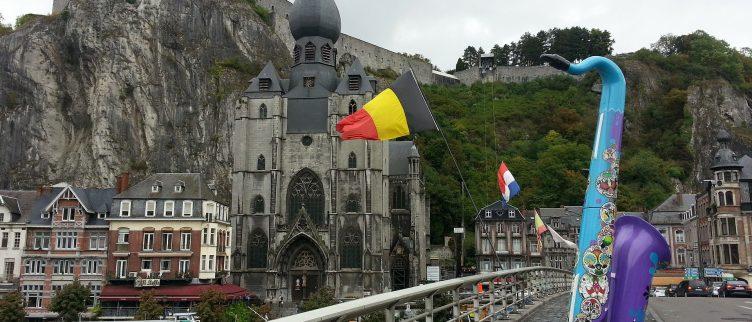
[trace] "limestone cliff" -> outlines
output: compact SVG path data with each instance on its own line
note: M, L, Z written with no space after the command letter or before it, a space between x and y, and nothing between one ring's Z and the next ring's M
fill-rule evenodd
M285 44L246 2L231 0L153 0L133 1L111 0L87 1L71 1L67 10L49 17L43 17L0 39L0 188L32 188L36 185L62 181L88 186L112 185L116 174L128 170L136 173L182 171L204 172L223 183L227 181L231 160L229 149L234 101L265 61L272 60L278 66L287 66L291 59Z

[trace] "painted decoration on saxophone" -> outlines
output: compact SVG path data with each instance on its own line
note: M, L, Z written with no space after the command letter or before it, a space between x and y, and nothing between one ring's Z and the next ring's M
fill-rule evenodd
M553 67L575 75L596 71L600 74L603 83L592 157L589 170L588 185L584 201L583 214L578 248L580 254L575 269L575 284L586 282L590 284L578 287L579 292L573 292L570 315L570 321L604 321L609 287L608 274L612 258L613 230L613 221L616 213L615 200L617 196L619 167L626 85L623 73L613 61L603 57L589 57L576 65L557 55L547 54L540 57ZM592 290L597 281L599 290Z

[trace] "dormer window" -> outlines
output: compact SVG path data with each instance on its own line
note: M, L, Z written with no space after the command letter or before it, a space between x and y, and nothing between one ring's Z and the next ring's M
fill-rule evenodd
M492 216L492 211L490 210L486 210L485 213L485 218L491 218Z
M127 200L123 200L120 204L120 217L130 217L131 206L131 202Z
M158 181L152 185L151 190L152 193L156 193L160 192L162 187L162 183Z
M315 60L315 56L316 46L312 43L310 42L305 45L305 61L308 62L312 62Z
M332 56L332 50L331 46L328 45L330 44L326 44L321 48L322 58L323 62L327 64L331 64Z
M174 186L174 189L175 193L180 193L184 192L185 188L185 186L184 182L180 181Z
M516 218L516 212L513 210L509 210L509 218Z
M259 81L259 91L269 91L271 87L271 79L269 78L260 78Z
M357 75L349 75L348 78L348 89L351 91L357 91L360 89L362 80L361 76Z
M301 54L301 50L299 46L296 45L293 50L294 62L296 64L300 63Z

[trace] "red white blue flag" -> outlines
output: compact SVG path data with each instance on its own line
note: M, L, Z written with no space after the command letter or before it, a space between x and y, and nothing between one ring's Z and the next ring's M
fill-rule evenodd
M520 188L515 179L509 170L504 162L502 162L498 171L498 182L501 193L505 201L508 202L515 196L520 193Z

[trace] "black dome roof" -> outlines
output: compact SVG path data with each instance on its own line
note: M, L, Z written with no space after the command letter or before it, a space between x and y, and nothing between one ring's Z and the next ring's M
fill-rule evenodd
M340 35L341 29L341 20L338 8L334 0L295 0L289 19L290 27L292 34L295 39L312 36L319 36L329 39L333 42L337 41Z

